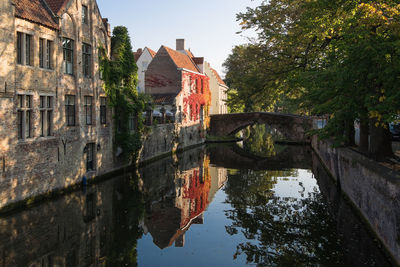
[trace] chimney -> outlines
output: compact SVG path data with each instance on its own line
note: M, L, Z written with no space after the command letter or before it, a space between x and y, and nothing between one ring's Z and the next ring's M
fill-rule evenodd
M137 53L140 54L144 53L143 52L143 50L144 49L141 48L137 49Z
M176 39L176 50L179 51L185 50L185 39Z

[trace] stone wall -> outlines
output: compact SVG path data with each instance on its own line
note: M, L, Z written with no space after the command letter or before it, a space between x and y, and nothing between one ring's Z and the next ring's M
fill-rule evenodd
M139 162L144 162L165 154L173 152L177 150L181 150L195 145L201 144L205 142L205 131L200 125L196 125L184 127L179 124L175 124L171 123L171 124L154 125L149 127L149 133L146 135L142 150L140 154Z
M400 174L348 148L333 148L330 142L326 141L319 141L315 135L312 141L312 146L321 159L323 163L340 186L342 191L344 192L366 220L370 226L399 264L400 262Z

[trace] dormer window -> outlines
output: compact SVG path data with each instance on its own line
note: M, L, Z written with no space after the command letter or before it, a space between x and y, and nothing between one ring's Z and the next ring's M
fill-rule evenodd
M88 24L88 7L84 5L82 5L82 24Z

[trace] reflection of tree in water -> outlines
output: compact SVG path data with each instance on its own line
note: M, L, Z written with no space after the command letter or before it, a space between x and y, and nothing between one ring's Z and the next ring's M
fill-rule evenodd
M245 139L243 143L243 148L248 151L257 156L264 157L269 157L274 156L281 151L283 147L275 144L274 143L275 140L281 139L278 133L273 129L272 129L266 125L254 125L246 128Z
M328 266L342 264L339 254L340 244L336 237L334 222L328 211L327 207L323 202L323 196L318 192L310 192L306 198L300 199L290 197L286 198L276 197L272 189L277 182L277 177L284 177L293 176L293 171L268 171L256 172L244 170L229 176L225 191L227 195L227 201L234 209L226 211L227 217L233 221L231 226L226 226L226 231L231 235L237 234L240 230L248 241L238 245L234 258L242 254L246 255L247 263L253 263L257 266L313 266L317 265Z
M139 222L143 218L144 212L144 205L143 196L138 187L138 177L136 173L133 173L121 180L119 185L115 189L113 197L113 213L114 211L112 240L109 246L110 250L107 254L106 262L106 266L137 266L137 241L143 234L142 230L139 226ZM128 183L131 186L127 186Z

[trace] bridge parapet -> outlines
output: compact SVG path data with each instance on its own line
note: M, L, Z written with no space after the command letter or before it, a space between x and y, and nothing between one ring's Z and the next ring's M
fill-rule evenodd
M313 127L313 121L311 117L288 114L261 112L251 112L249 113L239 113L227 114L211 115L209 134L213 136L220 137L231 136L250 125L259 124L266 124L280 132L285 137L285 141L299 143L310 143L310 138L307 134Z

